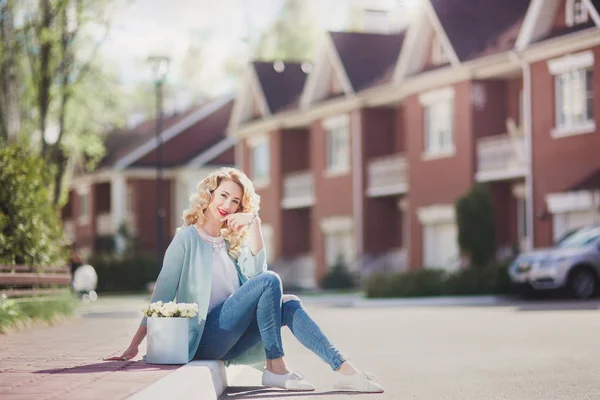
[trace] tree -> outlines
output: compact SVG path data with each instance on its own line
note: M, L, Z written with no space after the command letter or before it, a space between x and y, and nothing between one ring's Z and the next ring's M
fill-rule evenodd
M14 25L14 0L7 0L0 3L0 81L1 85L0 90L0 138L5 140L15 137L18 133L20 129L19 92L19 85L17 69L17 65L18 61L17 56L19 50Z
M37 266L57 264L63 264L65 255L61 246L63 237L59 213L48 201L50 194L45 184L46 179L51 178L52 172L41 157L33 153L29 147L21 143L0 146L0 208L0 264L23 264Z
M467 193L458 199L455 205L458 225L458 237L459 247L463 253L469 256L470 260L472 266L480 267L484 267L495 258L496 250L496 245L494 213L491 194L489 188L486 184L478 183L473 186Z
M73 157L90 156L94 159L98 157L100 141L96 137L105 127L107 119L98 125L98 116L113 115L104 111L114 109L114 102L107 100L104 104L94 103L96 110L89 109L91 99L97 98L108 99L113 96L104 96L108 91L117 89L116 85L103 86L96 84L112 77L106 74L98 60L97 53L109 31L111 8L118 0L6 0L1 3L0 33L3 39L0 51L0 84L3 90L0 96L0 136L7 138L16 134L29 140L48 165L52 166L53 175L47 184L51 188L53 205L58 206L70 162ZM90 117L83 120L82 115Z
M254 54L256 58L268 60L309 60L313 58L315 47L320 33L313 21L315 3L298 0L284 0L281 12L266 31L261 34L255 46Z

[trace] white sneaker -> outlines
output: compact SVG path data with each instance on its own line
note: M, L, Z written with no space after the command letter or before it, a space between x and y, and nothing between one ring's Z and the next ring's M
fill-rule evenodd
M296 391L313 391L316 389L312 384L305 380L303 375L297 372L291 372L287 374L281 375L273 373L265 369L262 378L262 382L263 386L272 387Z
M370 376L365 373L358 373L351 375L345 375L338 372L336 374L336 379L333 387L338 390L355 391L365 393L383 393L384 389L382 386L372 380Z

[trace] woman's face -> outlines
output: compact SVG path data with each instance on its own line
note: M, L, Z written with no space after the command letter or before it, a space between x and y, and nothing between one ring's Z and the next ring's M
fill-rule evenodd
M235 213L241 209L241 201L243 193L242 189L240 185L230 180L223 180L214 192L210 203L207 210L213 218L219 220L229 214Z

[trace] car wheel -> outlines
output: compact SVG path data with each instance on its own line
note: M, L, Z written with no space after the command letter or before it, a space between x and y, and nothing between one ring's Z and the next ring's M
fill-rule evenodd
M587 299L593 296L596 290L596 284L597 286L596 278L593 272L588 269L584 268L579 268L573 272L570 278L569 283L569 288L571 292L576 298L581 299Z

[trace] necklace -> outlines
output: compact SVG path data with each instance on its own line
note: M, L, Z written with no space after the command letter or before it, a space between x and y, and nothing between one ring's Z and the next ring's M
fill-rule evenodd
M211 245L215 253L219 252L219 251L226 246L225 241L222 235L216 236L218 237L211 236L207 233L200 227L194 224L194 226L200 237L204 242Z

